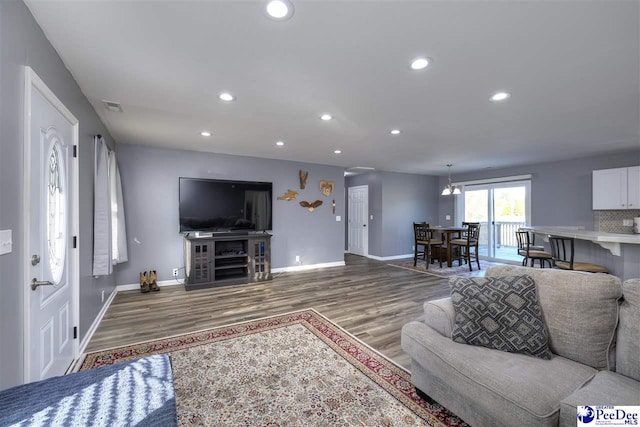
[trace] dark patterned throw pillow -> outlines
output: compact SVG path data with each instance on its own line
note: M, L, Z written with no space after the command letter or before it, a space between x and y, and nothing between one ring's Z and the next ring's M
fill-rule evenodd
M452 339L457 342L491 348L507 352L527 354L544 359L550 359L549 339L537 298L535 282L529 275L507 277L450 277L449 282L451 290L451 298L455 311L455 325L452 332Z

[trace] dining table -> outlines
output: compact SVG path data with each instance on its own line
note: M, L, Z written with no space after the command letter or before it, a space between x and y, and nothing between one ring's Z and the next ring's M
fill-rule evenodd
M432 233L441 233L442 241L446 243L446 250L447 266L452 268L452 251L450 242L453 234L455 234L457 238L461 236L463 232L467 230L467 227L449 226L430 226L428 231Z

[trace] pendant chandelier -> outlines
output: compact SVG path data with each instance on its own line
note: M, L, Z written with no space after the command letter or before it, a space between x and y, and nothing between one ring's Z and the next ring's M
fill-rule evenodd
M453 164L447 164L448 170L449 168L448 177L448 183L443 190L441 194L442 195L457 195L461 194L461 190L456 186L453 186L451 182L451 173L450 169L452 165Z

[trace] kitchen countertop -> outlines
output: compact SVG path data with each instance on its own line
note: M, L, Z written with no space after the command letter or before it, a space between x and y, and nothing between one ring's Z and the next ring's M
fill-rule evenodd
M591 230L586 230L582 227L560 226L529 226L521 228L533 231L537 234L544 235L544 240L547 241L546 235L550 234L565 237L572 237L576 239L591 241L610 251L614 255L621 256L621 244L640 244L640 234L611 233Z

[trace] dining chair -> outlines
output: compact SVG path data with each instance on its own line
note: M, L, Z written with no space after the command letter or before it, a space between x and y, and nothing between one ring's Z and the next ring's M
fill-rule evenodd
M566 270L571 270L595 273L608 273L608 269L603 266L586 262L580 262L574 261L574 238L570 237L564 237L560 236L548 235L549 243L550 241L553 267Z
M461 266L463 258L469 265L470 272L472 271L471 258L473 257L476 261L479 270L480 266L478 252L480 226L480 222L463 222L462 225L467 228L462 232L460 237L450 241L452 248L457 246L459 250L458 255L458 261ZM472 252L472 248L475 250Z
M536 260L538 260L541 268L544 268L545 260L552 268L552 255L542 250L533 249L538 248L530 243L530 233L525 230L519 230L515 232L518 244L518 254L524 257L521 265L526 266L529 260L531 261L531 266L533 267Z
M439 247L443 246L441 240L432 240L432 233L430 230L430 225L424 222L422 223L413 223L414 231L414 267L416 266L418 257L421 256L425 261L426 265L426 269L428 269L431 262L433 252L433 248ZM442 262L441 257L438 257L440 268L442 268ZM422 250L418 249L422 245Z

